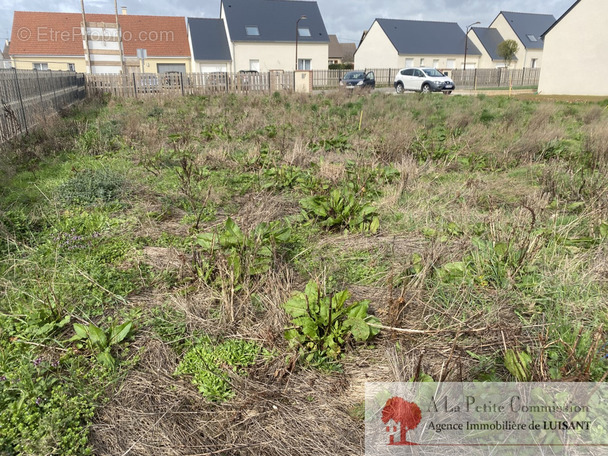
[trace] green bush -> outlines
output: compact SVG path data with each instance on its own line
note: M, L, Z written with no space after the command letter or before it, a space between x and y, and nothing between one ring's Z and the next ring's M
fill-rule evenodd
M333 70L337 70L335 69L342 70L350 70L354 69L354 63L342 63L340 64L330 64L328 65L328 69Z

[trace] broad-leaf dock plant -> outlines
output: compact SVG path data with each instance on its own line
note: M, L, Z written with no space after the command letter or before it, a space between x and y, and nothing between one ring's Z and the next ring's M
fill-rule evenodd
M349 188L331 190L330 195L319 195L303 199L299 202L303 210L304 219L315 220L322 226L329 230L335 230L342 229L376 232L379 227L379 219L375 207L370 204L363 201L360 195Z
M279 222L261 223L248 233L244 233L232 219L228 218L223 227L213 232L202 233L197 236L196 242L205 255L198 255L195 262L198 274L206 283L213 283L218 280L219 270L218 260L223 258L226 262L233 278L236 290L240 289L245 278L262 274L268 271L272 264L274 247L289 240L292 231L288 226L284 226Z
M116 361L111 352L112 346L117 345L131 335L133 328L133 322L129 321L117 326L113 325L106 331L92 323L87 326L77 323L73 325L76 334L70 341L85 340L91 350L97 354L97 360L102 364L108 367L114 367Z
M306 362L321 362L326 359L335 360L341 356L345 346L351 339L357 342L364 342L369 340L380 331L376 326L369 326L380 323L377 318L368 314L369 301L365 300L346 304L350 297L350 292L344 290L332 295L324 295L315 281L310 281L307 285L304 292L298 292L284 304L285 311L292 317L291 323L293 327L286 330L285 337L294 345L300 347L300 353L305 356Z

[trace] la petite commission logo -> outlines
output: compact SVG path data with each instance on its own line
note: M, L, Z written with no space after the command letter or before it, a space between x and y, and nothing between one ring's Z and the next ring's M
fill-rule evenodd
M390 434L389 445L416 445L418 444L406 441L406 431L415 429L421 421L421 411L417 404L405 400L400 397L393 397L386 402L382 412L382 422L387 425L386 432L397 432L397 424L400 429L400 437L398 442L395 442L395 434Z

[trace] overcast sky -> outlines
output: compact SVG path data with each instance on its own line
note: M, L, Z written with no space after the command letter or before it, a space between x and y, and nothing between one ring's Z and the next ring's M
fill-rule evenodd
M463 0L457 1L436 0L316 0L323 16L328 33L337 35L341 42L358 42L363 31L371 26L375 18L387 18L457 22L463 29L468 25L477 21L481 22L481 26L488 26L501 10L508 11L553 14L557 19L573 4L575 0L542 0L538 1L522 0ZM127 6L129 14L161 15L203 17L219 17L220 0L180 0L176 1L158 0L118 0L118 7ZM0 39L10 38L14 10L29 11L80 12L80 0L57 0L51 4L48 0L0 0ZM113 0L85 0L85 8L88 13L114 13L114 4Z

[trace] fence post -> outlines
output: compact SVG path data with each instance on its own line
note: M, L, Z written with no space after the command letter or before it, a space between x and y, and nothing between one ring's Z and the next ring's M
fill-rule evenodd
M58 112L59 111L57 103L56 89L55 84L55 77L54 79L53 74L51 71L50 76L51 76L50 79L51 85L53 89L53 104L56 112L57 111Z
M41 106L43 106L43 100L40 82L38 70L36 69L34 69L36 76L39 93L39 95ZM46 124L46 116L43 116L43 119Z
M525 66L522 70L522 78L521 85L523 88L524 84L525 78L524 80L525 72Z
M21 108L22 114L23 119L27 135L29 133L27 119L22 97L20 87L18 75L16 68L13 68L14 72L16 86Z
M183 97L185 95L184 88L184 81L183 74L184 73L180 72L180 76L181 92Z
M136 72L132 73L133 78L134 96L137 100L137 91L136 78L135 73Z

